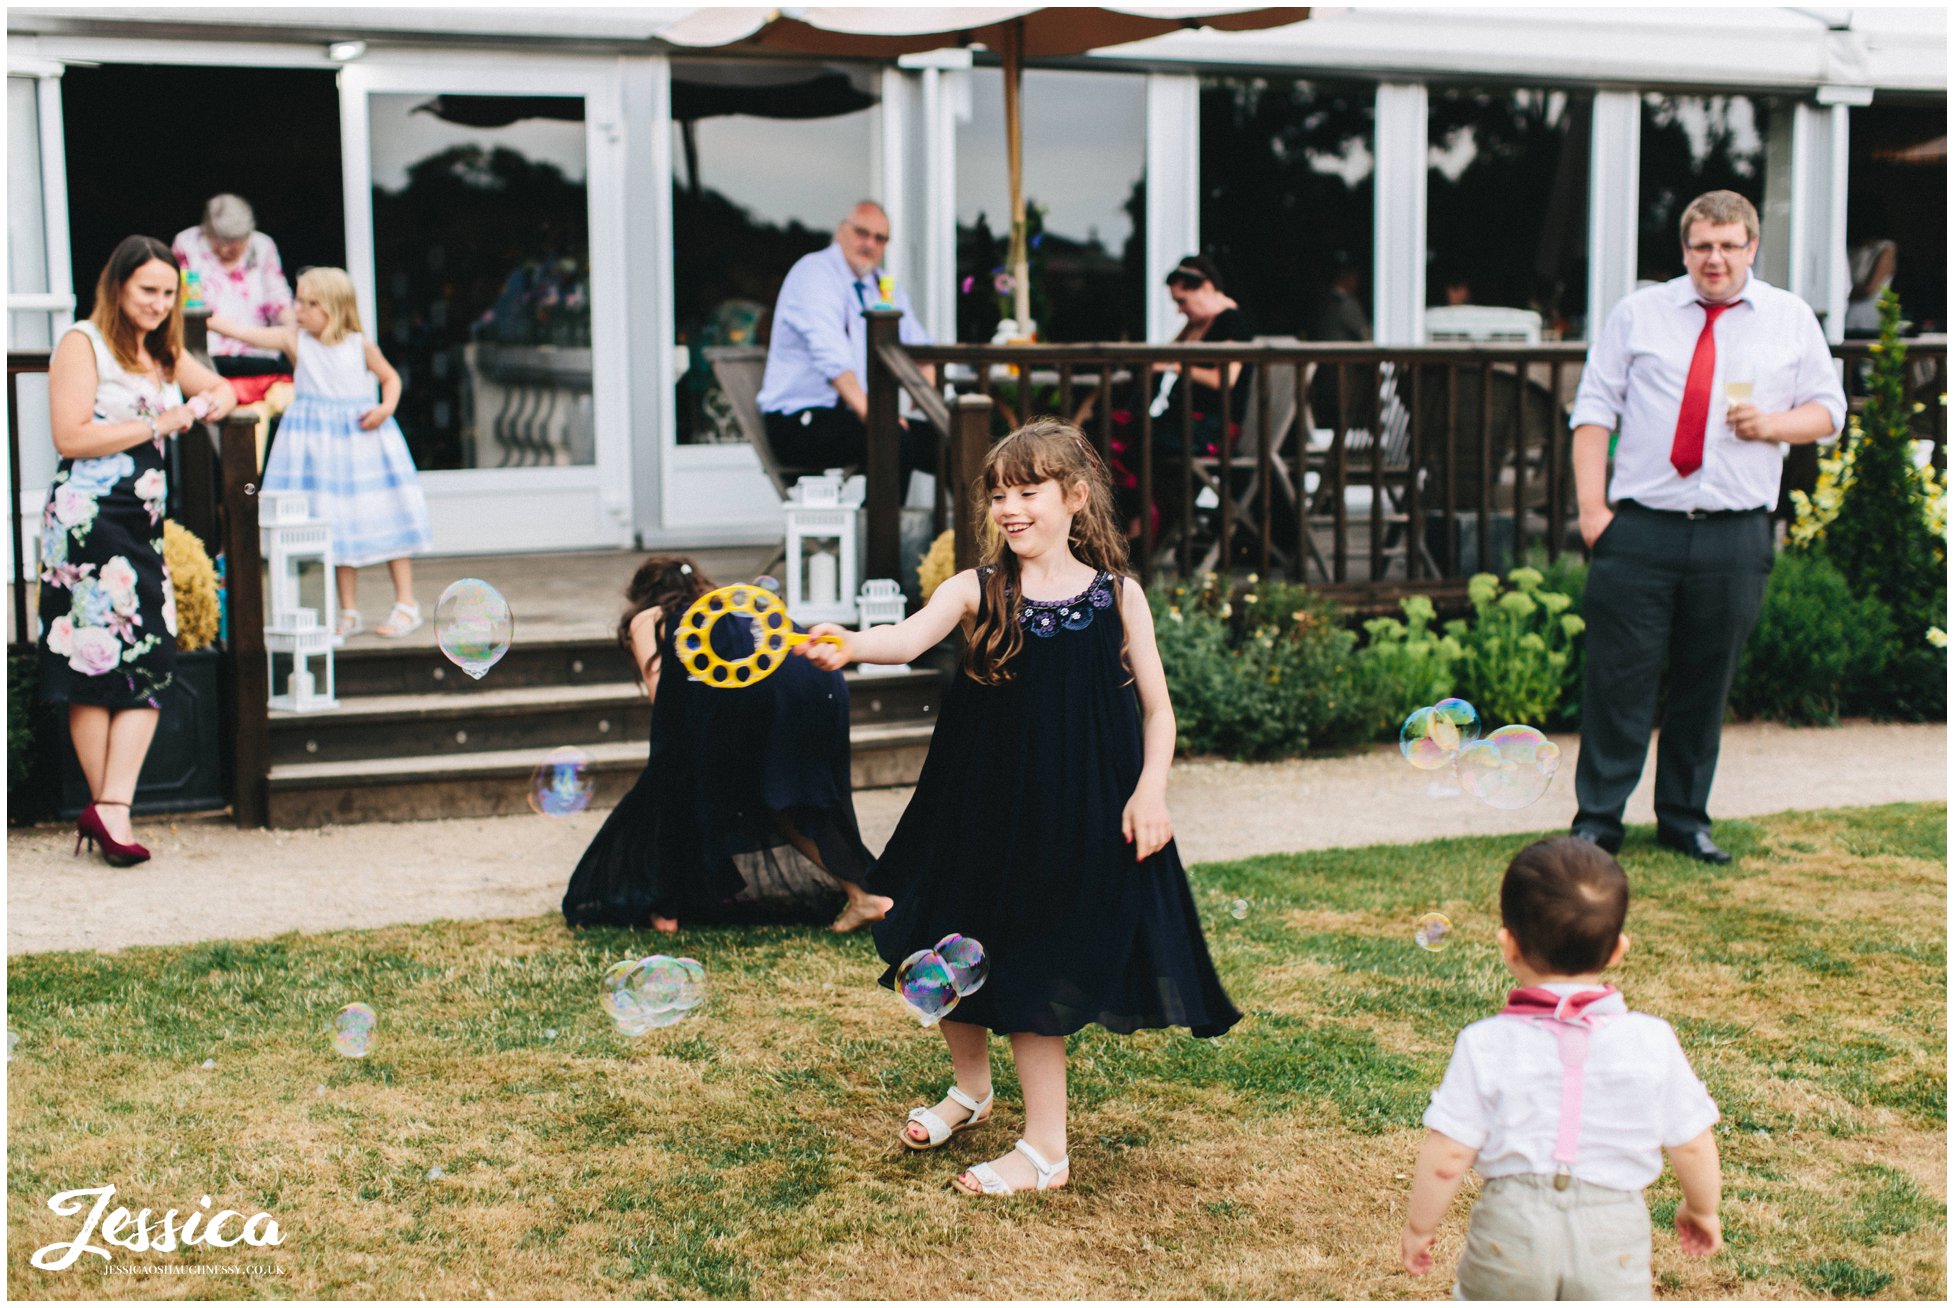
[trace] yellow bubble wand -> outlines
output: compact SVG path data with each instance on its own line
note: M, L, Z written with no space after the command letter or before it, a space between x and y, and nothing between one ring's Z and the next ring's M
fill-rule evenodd
M811 636L795 630L785 605L774 594L756 585L738 584L713 589L695 600L680 617L674 639L680 660L696 679L709 686L726 689L755 684L778 669L792 647L811 641L843 647L843 638L833 634ZM753 619L755 650L739 659L726 659L713 649L709 638L713 624L735 614Z

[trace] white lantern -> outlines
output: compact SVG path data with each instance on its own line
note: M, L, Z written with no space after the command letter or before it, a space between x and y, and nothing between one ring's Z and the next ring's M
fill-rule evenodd
M329 522L308 516L306 494L286 492L261 495L261 549L268 563L270 621L264 630L269 684L278 688L278 661L281 654L291 662L284 693L270 695L267 706L296 713L336 709L333 658L337 620L332 542ZM301 605L299 569L305 561L317 559L322 568L322 624L320 609ZM307 663L313 658L323 659L323 692Z
M786 603L792 618L802 623L829 622L852 624L856 619L854 596L859 571L857 516L862 497L854 479L844 480L837 470L800 479L782 506L785 523Z
M891 625L899 623L906 617L906 600L897 582L890 579L871 579L863 583L856 601L860 629L864 631L876 625ZM860 675L890 675L910 672L908 664L860 664L857 670Z

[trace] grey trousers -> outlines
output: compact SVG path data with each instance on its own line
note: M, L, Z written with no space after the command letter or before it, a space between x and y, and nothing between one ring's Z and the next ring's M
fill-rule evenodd
M1707 803L1718 758L1722 717L1741 651L1757 619L1776 548L1772 523L1766 510L1693 519L1624 503L1594 546L1584 597L1586 664L1576 794L1579 811L1573 825L1619 839L1623 807L1644 769L1665 662L1670 676L1657 755L1655 807L1659 829L1681 836L1710 831Z
M1551 1175L1518 1175L1488 1180L1472 1211L1466 1244L1457 1269L1454 1297L1463 1300L1646 1300L1652 1298L1652 1224L1641 1192L1609 1189L1571 1178L1567 1190L1556 1190Z

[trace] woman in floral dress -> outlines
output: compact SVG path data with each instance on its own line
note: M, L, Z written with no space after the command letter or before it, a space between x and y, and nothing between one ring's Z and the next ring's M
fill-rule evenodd
M69 730L93 800L78 822L78 835L100 842L109 860L121 866L145 860L149 852L133 842L129 806L174 668L176 620L173 593L162 553L167 438L203 419L221 418L236 403L229 384L184 352L177 263L167 246L152 238L131 235L118 245L98 279L91 318L63 335L49 366L51 426L59 461L43 519L39 606L42 630L39 695L44 700L69 704Z

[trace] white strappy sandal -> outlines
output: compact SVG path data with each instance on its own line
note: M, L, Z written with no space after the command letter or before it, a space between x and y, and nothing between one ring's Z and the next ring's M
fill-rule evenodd
M417 602L396 602L387 619L375 628L375 634L390 639L400 638L420 628L424 621L421 609Z
M1051 1162L1027 1142L1021 1139L1014 1143L1014 1149L1030 1161L1036 1174L1036 1190L1040 1192L1063 1185L1069 1180L1069 1157ZM951 1185L961 1193L968 1195L1009 1195L1017 1192L987 1161L967 1169L967 1173L979 1183L980 1191L972 1191L952 1180Z
M912 1150L925 1150L940 1147L955 1134L981 1124L990 1119L995 1092L986 1095L980 1103L954 1084L946 1091L946 1098L968 1109L971 1116L953 1126L946 1122L929 1107L917 1107L908 1112L907 1121L921 1123L928 1133L928 1142L920 1142L912 1138L906 1127L900 1134L901 1141Z

